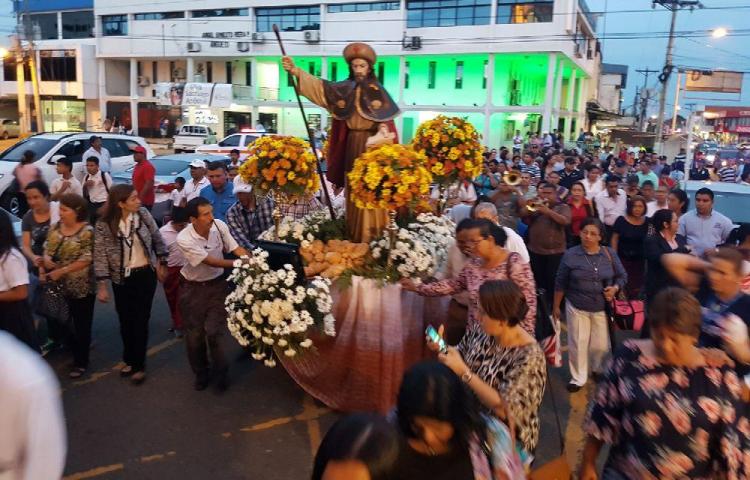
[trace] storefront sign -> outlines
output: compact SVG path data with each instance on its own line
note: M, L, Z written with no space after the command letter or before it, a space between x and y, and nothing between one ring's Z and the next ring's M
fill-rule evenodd
M223 39L244 39L251 36L251 32L247 31L237 31L233 32L229 31L230 32L205 32L202 34L202 38L207 39L217 39L210 41L210 48L229 48L230 42Z
M210 105L213 107L218 107L225 108L230 106L233 100L232 88L232 84L215 84L214 86L213 93Z
M214 85L213 83L186 83L182 98L182 106L194 106L209 105L211 101L211 97Z
M742 88L743 76L742 72L718 71L705 72L696 70L687 72L686 87L686 91L710 92L721 93L741 93Z
M195 124L207 125L214 124L218 124L219 120L218 116L209 110L204 109L200 110L196 110L194 117Z

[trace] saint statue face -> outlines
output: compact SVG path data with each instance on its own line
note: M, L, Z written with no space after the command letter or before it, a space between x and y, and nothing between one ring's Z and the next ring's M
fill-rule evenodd
M360 82L366 79L370 72L370 65L366 60L362 59L353 59L350 65L351 70L354 75L356 81Z

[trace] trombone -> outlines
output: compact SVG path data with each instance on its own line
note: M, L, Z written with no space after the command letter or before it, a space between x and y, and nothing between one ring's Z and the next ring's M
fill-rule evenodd
M504 172L502 178L504 183L510 186L518 186L521 182L521 175L519 171L513 170L509 170Z

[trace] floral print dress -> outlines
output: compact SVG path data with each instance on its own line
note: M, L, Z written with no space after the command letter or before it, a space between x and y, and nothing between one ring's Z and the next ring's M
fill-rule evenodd
M50 256L59 267L63 267L80 260L92 260L93 256L94 234L93 228L87 224L71 236L64 236L58 223L54 227L50 228L45 246L45 254ZM89 268L66 274L59 280L63 287L63 294L69 298L79 299L92 295L95 291L95 284L93 272L93 264Z
M591 401L584 425L586 433L612 447L604 470L626 478L646 480L688 478L692 479L737 478L743 458L739 445L739 430L750 428L740 414L744 409L740 400L741 386L732 361L721 351L713 349L701 349L705 359L705 366L694 368L679 367L661 364L652 352L654 346L648 341L630 341L624 343L610 361L604 378Z
M476 258L471 259L455 279L448 279L418 286L417 292L422 295L429 296L436 296L453 295L465 291L469 293L468 316L467 329L478 323L479 289L483 283L489 280L512 280L521 290L526 300L529 309L520 326L533 336L535 332L537 302L536 297L536 287L530 266L522 261L521 256L514 252L508 256L505 262L492 269L486 269L482 266L483 260Z

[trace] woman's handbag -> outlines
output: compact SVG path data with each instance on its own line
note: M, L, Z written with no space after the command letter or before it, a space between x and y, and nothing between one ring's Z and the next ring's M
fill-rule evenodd
M57 282L49 282L39 285L39 291L35 298L34 310L37 314L49 319L55 320L62 325L67 325L70 318L70 314L67 302L63 294L63 288L61 283Z
M537 309L535 331L535 337L543 351L548 364L555 367L562 367L562 352L559 321L552 316L546 303L544 289L537 289Z
M549 388L545 389L549 392L553 407L558 433L558 438L560 446L560 455L552 460L546 463L540 467L533 470L529 475L529 480L570 480L572 477L572 471L565 455L565 442L563 434L558 410L553 388L550 386L549 373L547 370L547 384Z
M645 321L645 305L643 300L629 300L622 291L611 303L610 309L613 321L616 327L621 330L627 330L640 331ZM606 247L603 246L605 253L614 269L614 263L610 253Z

